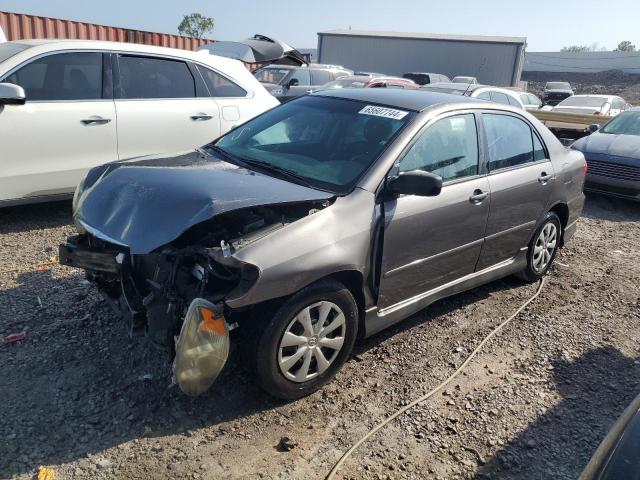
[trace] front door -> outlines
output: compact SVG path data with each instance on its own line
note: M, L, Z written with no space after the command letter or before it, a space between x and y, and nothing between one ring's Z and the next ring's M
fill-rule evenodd
M544 146L532 127L522 118L516 114L498 113L482 113L487 145L489 178L491 193L491 204L485 240L478 266L481 269L510 259L527 246L538 221L548 208L550 193L556 180L554 169Z
M115 102L118 119L118 152L121 159L150 154L178 152L192 149L208 143L220 136L220 120L218 104L209 96L198 96L196 86L196 78L185 61L164 58L122 54L118 56L115 94L116 98Z
M378 307L382 309L426 292L474 272L483 241L490 200L488 181L482 171L479 152L476 117L473 113L463 113L448 116L435 120L419 133L392 173L412 171L417 169L434 173L443 177L443 189L437 197L424 197L404 195L384 202L385 218L383 252Z
M26 104L0 106L0 200L9 200L27 197L40 197L72 193L89 168L112 161L117 160L116 116L115 109L109 86L103 83L103 54L98 52L71 52L53 54L37 58L1 80L22 86L26 94Z

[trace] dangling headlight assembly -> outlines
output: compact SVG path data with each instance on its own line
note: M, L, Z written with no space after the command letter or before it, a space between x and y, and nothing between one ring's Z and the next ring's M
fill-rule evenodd
M176 354L173 369L175 381L183 392L190 396L196 396L207 390L213 383L225 365L229 352L229 334L227 325L221 308L202 298L196 298L191 303L188 310L178 338L176 342Z

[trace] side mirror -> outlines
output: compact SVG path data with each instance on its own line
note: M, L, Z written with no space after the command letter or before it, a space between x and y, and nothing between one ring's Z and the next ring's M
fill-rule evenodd
M291 87L297 86L299 85L299 81L297 78L293 78L288 82L287 86L290 88Z
M17 85L10 83L0 83L0 105L22 105L26 102L26 97L25 92L23 88Z
M590 124L587 128L590 133L593 133L599 130L600 126L597 124Z
M401 173L397 176L390 179L388 184L390 191L396 194L402 194L422 196L436 196L440 194L442 187L442 178L435 174L419 170L415 170L405 173Z

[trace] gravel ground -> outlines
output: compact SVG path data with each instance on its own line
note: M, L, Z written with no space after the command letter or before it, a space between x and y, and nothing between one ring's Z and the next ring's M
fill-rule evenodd
M0 336L27 330L27 340L0 347L0 478L32 478L39 465L54 467L60 479L141 478L323 478L342 452L385 416L433 387L454 370L491 329L534 293L536 286L507 279L446 299L392 329L358 344L354 356L331 384L307 398L291 403L278 403L258 390L233 358L211 392L192 400L169 388L163 356L145 347L143 340L129 341L117 317L78 271L48 264L60 241L73 232L66 203L0 210ZM610 426L640 389L640 210L637 205L600 197L589 197L575 239L561 252L540 297L494 340L446 391L400 418L361 447L340 471L338 478L454 478L575 479Z
M576 94L595 94L618 95L627 101L637 105L640 101L640 74L626 74L621 71L616 70L593 73L573 73L551 72L523 72L522 76L522 80L528 81L528 91L541 96L546 82L551 81L569 81Z

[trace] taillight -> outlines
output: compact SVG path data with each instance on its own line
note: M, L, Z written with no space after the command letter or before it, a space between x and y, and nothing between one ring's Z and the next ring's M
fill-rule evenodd
M586 161L585 160L583 168L584 172L585 177L587 174L588 169L588 165Z

